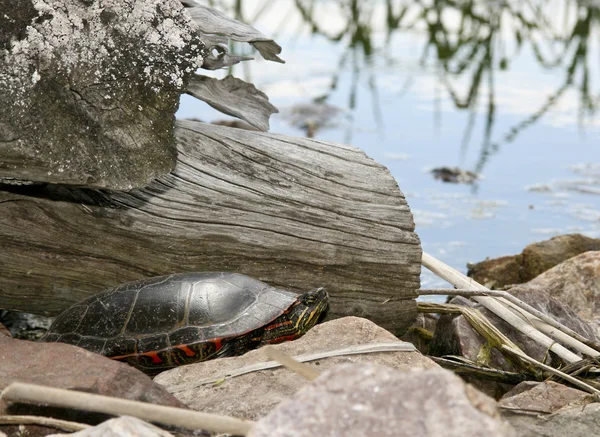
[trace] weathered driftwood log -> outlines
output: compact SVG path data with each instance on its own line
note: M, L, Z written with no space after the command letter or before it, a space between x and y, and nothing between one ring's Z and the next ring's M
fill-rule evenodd
M235 271L245 273L275 285L300 290L324 285L331 295L330 316L362 315L395 332L401 332L415 315L415 290L419 288L421 249L409 208L395 181L386 168L369 159L357 148L304 139L241 130L182 120L177 127L178 160L174 171L143 188L129 192L109 193L50 185L43 187L11 187L0 193L0 307L54 315L78 300L106 287L149 276L182 271Z
M192 74L197 65L213 70L245 59L227 54L226 48L207 52L199 38L211 48L232 39L251 43L266 59L278 61L279 46L264 35L217 12L187 2L185 11L176 0L107 0L100 2L73 0L0 0L0 80L8 86L0 89L0 182L37 182L31 186L0 185L0 307L53 315L92 293L126 281L173 272L223 270L243 272L267 282L300 291L324 285L331 295L331 317L353 314L364 316L398 333L415 317L415 290L419 288L420 248L409 208L390 173L355 148L188 122L172 127L179 94L185 91L226 113L233 114L266 131L269 115L275 110L263 93L235 78L218 81Z

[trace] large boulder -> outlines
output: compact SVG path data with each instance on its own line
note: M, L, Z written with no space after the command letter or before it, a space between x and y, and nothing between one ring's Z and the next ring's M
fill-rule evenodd
M544 241L531 244L526 247L521 254L486 260L475 264L469 265L467 275L476 281L492 289L499 289L511 285L525 283L564 261L587 251L600 251L600 239L596 239L577 234L568 234L555 237Z
M156 376L155 381L163 386L191 408L200 411L233 416L243 419L257 420L269 412L282 401L287 399L299 390L306 382L303 378L284 368L257 371L230 378L224 378L228 373L253 364L268 361L262 350L258 349L247 353L240 357L227 358L188 365L167 371ZM394 335L365 319L353 317L347 317L327 322L316 326L300 339L290 342L282 343L273 347L284 353L293 356L321 351L328 351L355 345L398 341ZM360 363L371 362L399 370L439 368L437 364L415 351L412 352L386 352L332 357L308 363L317 370L324 370L343 363Z
M315 436L376 437L480 437L506 437L515 435L511 427L502 420L493 400L466 384L451 372L441 369L402 372L375 364L344 364L325 371L315 380L304 387L290 399L282 403L257 423L249 433L249 437L310 437Z

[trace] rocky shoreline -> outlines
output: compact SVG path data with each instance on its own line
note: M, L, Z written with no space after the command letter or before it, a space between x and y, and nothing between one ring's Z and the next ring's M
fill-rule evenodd
M597 417L600 413L597 395L585 392L547 374L527 375L517 384L482 373L446 370L438 357L459 357L482 368L498 370L499 374L518 374L522 370L475 331L463 314L447 314L439 317L424 312L401 339L415 344L420 351L373 352L322 358L307 363L319 376L312 382L286 368L258 370L235 376L236 370L269 360L261 348L239 357L223 358L180 367L160 373L154 380L129 366L66 344L46 344L0 336L0 388L4 389L14 381L45 385L227 416L252 422L251 436L359 435L364 436L440 435L457 436L589 436L599 433ZM509 292L593 341L599 341L599 328L594 309L600 295L600 251L585 251L565 259L527 283L509 288ZM399 342L397 337L368 320L356 317L345 317L317 325L302 338L271 347L290 357L363 345ZM72 435L170 435L199 435L197 431L169 428L165 431L131 417L107 420L110 416L65 408L47 407L0 401L0 416L41 416L97 426ZM560 358L531 341L485 309L477 309L528 355L553 367L565 367ZM47 425L10 425L0 422L0 430L10 435L52 436L56 429ZM572 250L572 240L581 241L582 236L560 236L539 245ZM448 300L453 305L478 308L473 302L463 297L454 297ZM596 385L594 362L589 362L586 381ZM561 258L556 250L553 259Z

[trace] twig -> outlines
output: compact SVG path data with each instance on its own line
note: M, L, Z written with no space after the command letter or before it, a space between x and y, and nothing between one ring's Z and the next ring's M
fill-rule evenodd
M515 385L521 382L532 379L529 375L514 372L510 372L492 368L479 366L472 362L467 362L461 357L447 356L443 357L429 356L428 357L444 368L454 371L455 373L470 376L475 376L479 378L493 381L503 383Z
M306 364L295 360L289 355L285 354L271 346L267 346L262 349L269 359L277 361L283 366L296 373L308 380L311 381L317 378L321 373Z
M475 296L473 299L504 320L512 326L538 343L555 353L566 362L571 363L576 362L581 360L581 358L535 328L530 324L525 322L522 318L504 306L503 304L492 297L486 296ZM458 288L465 288L489 291L486 287L469 278L442 262L436 259L423 251L422 258L422 265Z
M254 422L231 417L193 411L112 397L29 384L14 382L4 389L0 399L7 401L49 405L109 414L117 416L128 415L149 421L178 426L190 429L203 429L208 431L226 433L243 436L248 433Z
M494 290L454 289L418 289L419 295L436 295L441 294L467 296L471 297L476 296L487 296L500 297L505 299L515 306L529 313L568 335L581 343L577 349L582 353L591 357L596 357L600 356L600 344L584 337L580 334L540 311L506 291ZM561 341L569 342L565 337L555 333L549 334ZM528 317L533 324L533 319ZM544 329L541 325L539 329Z
M92 427L89 425L75 422L56 419L47 417L28 415L0 415L0 425L20 425L31 424L48 427L59 429L64 431L73 432L82 430Z
M593 394L598 397L600 394L600 390L597 389L588 384L561 371L538 361L524 354L520 351L503 344L502 349L518 357L523 360L540 367L548 372L558 376L574 385L579 387L588 392Z
M413 344L401 341L394 341L396 342L374 343L355 345L329 351L322 351L293 357L294 360L301 362L313 361L331 357L361 354L387 352L396 352L400 351L407 352L413 352L417 350ZM176 393L206 385L218 383L227 379L258 371L281 367L281 364L275 361L270 361L255 364L232 370L217 377L212 377L199 380L190 381L181 384L164 386L171 393Z

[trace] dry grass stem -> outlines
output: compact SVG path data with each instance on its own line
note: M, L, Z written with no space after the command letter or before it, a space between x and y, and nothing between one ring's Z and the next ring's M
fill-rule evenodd
M15 382L6 387L3 391L0 399L5 401L35 404L42 404L108 414L117 416L126 415L133 416L148 421L183 427L189 429L201 429L213 432L218 432L244 436L248 433L254 422L221 415L212 414L124 399L74 391L31 384L19 383Z
M290 356L270 346L265 346L263 350L266 356L270 359L279 362L283 366L296 373L308 380L311 381L317 378L321 373L306 364L298 361L297 361Z
M343 348L326 351L321 351L292 357L295 361L304 362L313 361L331 357L373 353L390 352L413 352L417 350L413 344L402 341L393 341L395 342L371 343L359 345L354 345ZM283 365L276 361L269 361L249 365L237 369L233 369L217 377L211 377L199 380L187 381L184 383L165 387L172 393L176 393L193 388L222 382L227 379L259 371L280 367Z
M519 350L512 348L508 346L504 345L502 349L507 352L513 354L521 359L537 366L542 369L559 377L584 390L597 396L600 395L600 390L599 390L584 382L578 379L559 370L547 365L540 362L524 354Z
M90 425L69 421L39 416L27 415L0 415L0 425L36 425L54 428L69 432L75 432L92 427Z
M472 296L473 299L504 320L512 326L538 343L556 354L567 363L573 363L581 360L580 357L540 331L510 309L505 306L506 304L491 296ZM424 252L422 255L422 265L443 279L449 282L457 288L474 289L489 292L487 288L457 271L439 260ZM581 343L572 338L568 346L579 347ZM544 328L544 330L556 330L552 326L545 324L548 329Z
M554 319L514 296L506 291L496 290L455 289L454 289L419 289L419 295L457 295L469 297L478 296L486 296L497 297L508 300L509 306L520 315L526 318L535 326L535 317L539 319L563 333L581 343L577 349L582 353L591 357L595 357L600 356L600 344L591 339L588 339ZM560 341L567 342L569 341L566 336L550 331L547 333ZM540 324L536 328L543 330L544 326ZM531 315L536 316L532 319Z
M502 351L502 346L508 346L513 349L518 350L524 355L526 354L514 343L488 320L483 314L477 310L469 307L450 304L439 304L427 302L418 302L418 312L439 313L439 314L448 313L458 313L462 314L474 329L487 341L490 346ZM528 362L524 362L520 360L516 362L509 357L508 358L515 366L523 368L528 373L538 377L539 373L535 367L530 366Z

